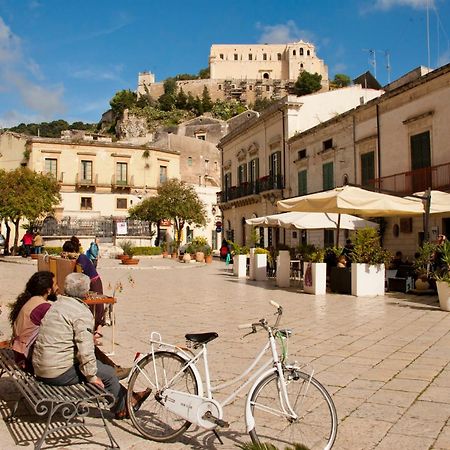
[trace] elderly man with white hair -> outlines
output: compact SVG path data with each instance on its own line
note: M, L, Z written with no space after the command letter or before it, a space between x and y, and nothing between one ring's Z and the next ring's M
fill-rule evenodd
M40 380L53 385L70 385L86 381L103 387L115 397L116 401L112 408L116 419L122 419L127 417L126 400L127 391L120 383L113 368L97 360L95 356L93 335L94 325L94 318L89 308L83 301L89 291L90 281L89 277L80 273L71 273L66 278L64 284L65 296L59 296L44 318L41 324L33 355L33 365L36 375ZM138 393L133 393L135 410L139 408L143 402L150 394L149 390Z

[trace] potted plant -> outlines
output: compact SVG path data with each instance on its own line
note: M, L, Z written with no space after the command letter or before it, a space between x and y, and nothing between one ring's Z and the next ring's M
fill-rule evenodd
M450 241L444 240L437 248L434 255L435 261L439 265L434 272L434 277L436 280L436 284L440 306L441 309L445 311L450 311Z
M304 255L303 264L304 281L303 286L304 292L318 295L322 295L326 294L326 263L324 263L325 251L324 249L318 248L313 245L309 245L309 252Z
M258 281L262 281L267 279L267 269L268 259L270 255L268 250L258 247L251 250L250 267L250 274L251 274L250 278Z
M326 261L330 264L329 271L330 278L329 283L331 292L348 295L352 294L351 293L351 271L350 267L342 267L339 263L339 266L337 263L340 257L344 254L342 247L331 247L327 249Z
M211 246L207 244L203 248L203 252L205 256L205 263L209 264L212 263L212 250Z
M131 241L127 240L123 241L118 245L122 248L124 255L126 255L129 257L127 258L122 259L122 264L129 265L135 265L139 263L139 259L133 258L134 254L134 247Z
M205 246L209 245L208 244L207 240L205 237L199 236L200 237L195 237L192 242L192 245L194 249L195 253L195 258L197 262L204 262L205 257L204 250Z
M245 278L247 275L247 255L249 251L248 247L241 246L231 241L231 248L232 248L231 252L233 257L233 273L239 278Z
M436 278L433 274L433 260L435 255L438 250L438 245L434 243L428 242L424 242L416 254L414 264L414 269L416 274L415 287L418 290L426 290L430 289L430 284L433 280L431 279Z
M168 249L167 243L168 242L164 241L161 243L161 247L162 253L163 258L167 258L168 256L168 252L167 247Z
M372 228L364 228L356 231L353 241L354 247L351 253L352 264L351 267L352 295L359 296L369 296L384 295L385 289L385 267L390 263L392 256L390 252L382 248L380 241L380 237L377 230Z

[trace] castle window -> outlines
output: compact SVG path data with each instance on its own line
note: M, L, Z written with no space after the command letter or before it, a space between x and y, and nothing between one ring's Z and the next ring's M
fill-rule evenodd
M270 87L268 84L266 87L266 91L270 91Z
M218 86L218 90L222 90L222 86L220 83Z
M268 74L267 72L263 74L263 78L265 79L269 79L269 72Z
M234 60L237 61L238 59L238 54L235 53L234 56Z
M265 52L263 55L263 60L266 61L267 59L267 55Z
M307 50L307 56L310 56L310 50Z
M253 85L249 85L249 90L253 90Z
M188 166L192 166L192 158L190 155L187 160L187 162Z
M221 53L219 56L221 60L222 59L223 61L224 57L224 54Z
M253 55L251 54L250 55L249 53L248 58L250 61L253 59Z
M301 48L299 50L299 55L302 56L304 55L304 50L305 49Z
M293 56L296 56L296 50L293 50Z
M277 57L278 61L281 61L282 57L281 53L277 53Z
M300 68L303 68L304 67L303 63L300 63Z

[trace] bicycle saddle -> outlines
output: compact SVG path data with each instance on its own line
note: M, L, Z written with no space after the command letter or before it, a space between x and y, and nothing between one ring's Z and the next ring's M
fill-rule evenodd
M191 341L191 342L200 344L207 343L217 338L218 336L219 335L215 332L209 332L207 333L186 334L185 336L186 340Z

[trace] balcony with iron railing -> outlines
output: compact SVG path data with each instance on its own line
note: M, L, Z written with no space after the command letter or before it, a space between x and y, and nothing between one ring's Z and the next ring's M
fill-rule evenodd
M253 182L244 182L237 186L233 186L224 191L218 193L218 203L224 203L248 196L254 195L273 190L280 190L284 188L282 175L269 175L260 178Z
M380 188L383 191L389 191L406 195L425 190L429 188L436 190L448 190L450 187L450 162L437 165L409 171L399 173L377 179L369 180L368 185L376 189Z
M98 175L96 174L89 177L87 177L82 174L77 173L76 178L76 186L80 188L84 187L85 188L95 188L98 182Z
M120 189L128 189L134 186L134 176L120 177L113 175L111 180L111 184L113 188Z

